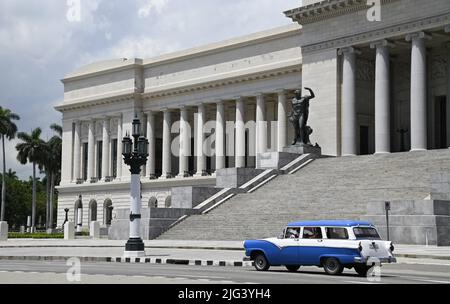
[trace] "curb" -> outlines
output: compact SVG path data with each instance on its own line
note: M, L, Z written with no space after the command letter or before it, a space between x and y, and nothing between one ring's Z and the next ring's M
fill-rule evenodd
M236 261L214 260L192 260L180 259L158 258L136 258L114 257L74 257L79 259L82 262L101 262L118 263L141 264L179 265L194 266L230 267L253 267L255 262L247 261ZM66 261L73 257L61 256L0 256L0 260L19 261Z
M412 254L393 254L398 258L403 258L422 259L426 259L443 260L450 260L450 256L440 256L430 255Z
M123 245L92 245L87 246L83 245L20 245L16 246L12 245L0 245L0 248L123 248ZM245 248L231 247L225 247L203 246L145 246L145 249L181 249L204 250L208 250L229 251L243 251Z
M133 258L117 257L115 258L108 258L109 262L122 263L127 263L158 264L184 265L193 266L204 266L227 267L253 267L254 263L250 261L236 261L214 260L191 260L177 259L155 258Z

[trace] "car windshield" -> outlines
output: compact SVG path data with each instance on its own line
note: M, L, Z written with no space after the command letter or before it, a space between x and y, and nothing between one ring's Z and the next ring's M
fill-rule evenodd
M358 239L367 239L380 240L381 238L378 233L376 229L372 227L357 227L353 229L355 236Z

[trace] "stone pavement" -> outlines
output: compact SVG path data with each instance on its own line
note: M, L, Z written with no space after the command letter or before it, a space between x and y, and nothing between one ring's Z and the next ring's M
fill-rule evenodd
M127 260L122 258L125 241L98 240L80 239L68 241L62 240L42 240L12 239L5 242L0 242L0 259L15 260L62 260L72 257L79 257L84 261L133 262L146 263L225 266L251 266L251 262L243 262L244 253L242 242L230 241L181 241L163 240L145 241L147 258L137 260L133 259ZM426 260L430 263L450 263L450 247L445 247L406 245L396 245L395 252L396 256L412 263L416 260Z

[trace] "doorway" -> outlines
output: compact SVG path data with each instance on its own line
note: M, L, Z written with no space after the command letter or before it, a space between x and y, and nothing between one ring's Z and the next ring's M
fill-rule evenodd
M368 155L369 153L369 126L360 126L360 155Z
M435 141L434 149L443 149L447 148L447 119L446 115L447 111L447 100L446 96L439 96L435 98L434 124L434 128L435 132L434 137L434 143Z

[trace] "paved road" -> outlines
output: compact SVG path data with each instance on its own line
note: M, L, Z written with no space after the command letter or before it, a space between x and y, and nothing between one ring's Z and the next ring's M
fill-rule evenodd
M373 283L402 284L450 284L450 265L435 265L405 264L389 265L383 266L381 282L370 282L365 278L360 278L351 270L346 270L342 276L336 277L324 275L323 270L313 267L304 267L297 273L288 273L282 268L272 268L270 272L263 273L257 272L252 268L228 267L208 267L169 265L119 264L113 263L82 263L81 268L81 283L100 283L105 284L114 283L133 284L137 283L148 284L160 283L167 284L230 284L234 283L245 284L271 283L280 284L324 283L333 284L369 284ZM0 261L0 283L22 283L26 284L33 283L41 284L50 283L62 284L71 283L66 280L66 273L69 267L63 262L19 261Z

